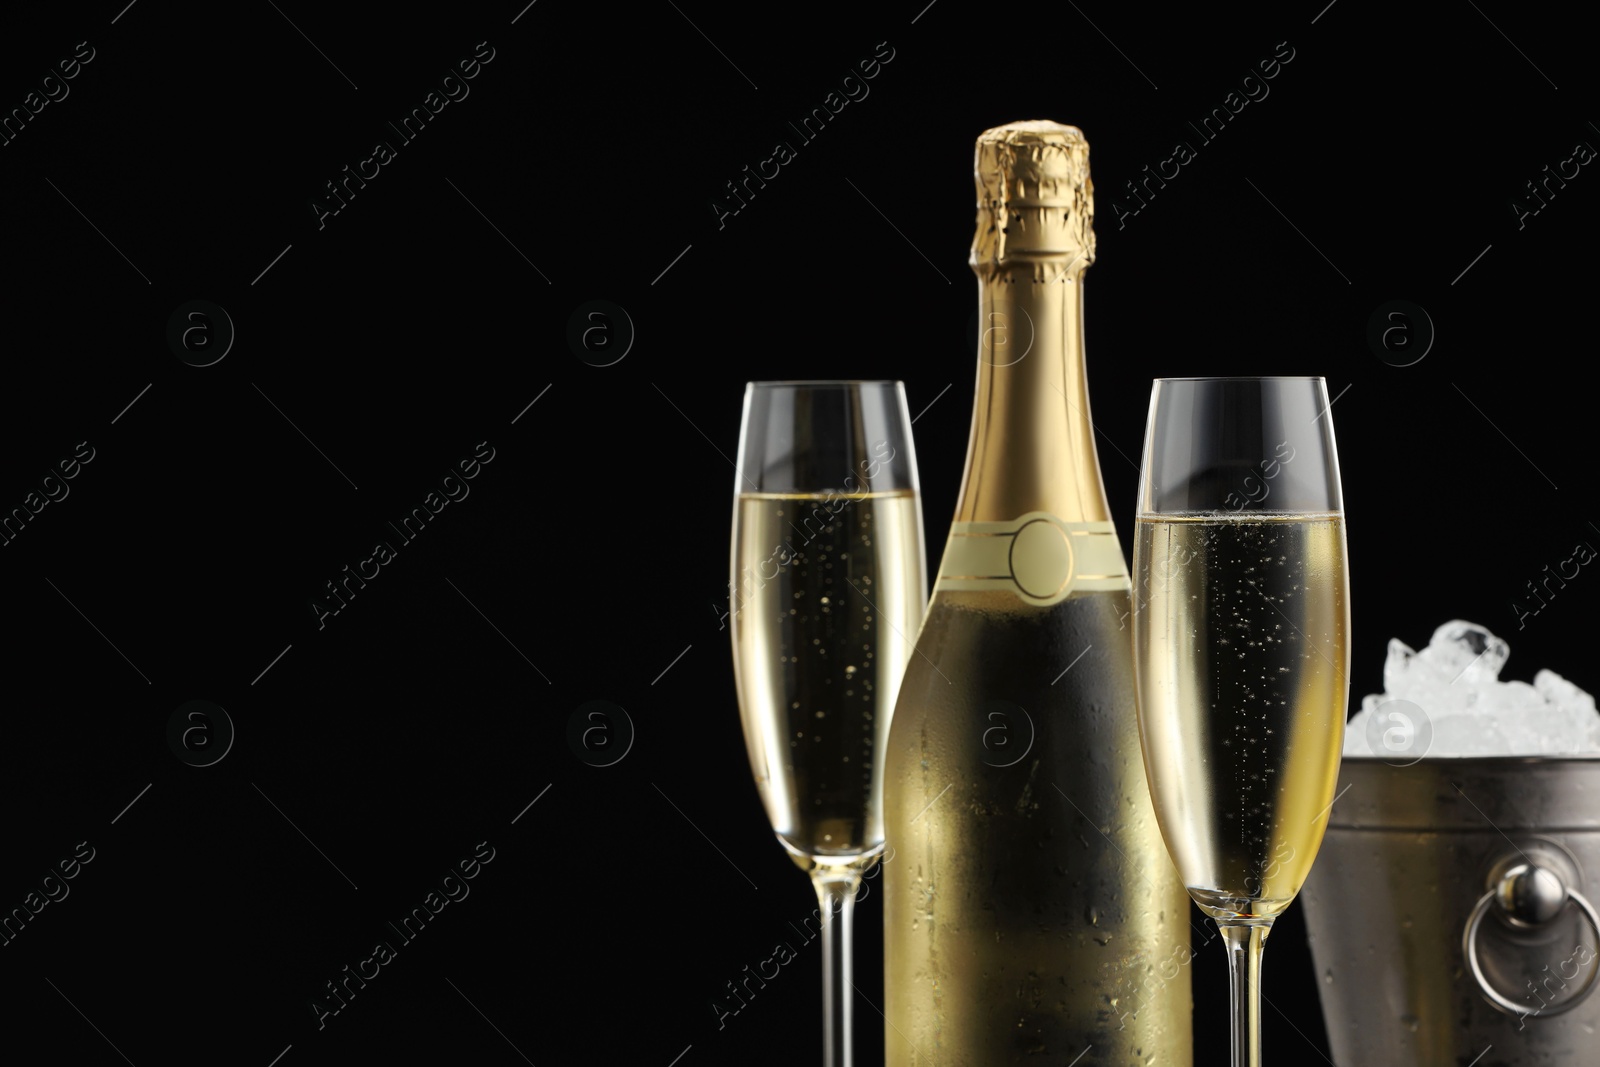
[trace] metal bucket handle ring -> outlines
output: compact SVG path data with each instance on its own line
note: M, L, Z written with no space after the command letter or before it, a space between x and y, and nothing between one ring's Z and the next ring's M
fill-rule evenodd
M1541 925L1555 918L1569 902L1576 904L1590 922L1600 941L1600 915L1582 894L1564 885L1559 877L1548 868L1526 863L1511 867L1477 903L1463 932L1466 956L1472 974L1481 992L1492 1005L1503 1012L1516 1015L1554 1015L1573 1009L1593 992L1600 966L1594 968L1577 994L1556 1007L1531 1011L1501 994L1491 986L1479 962L1476 940L1478 930L1491 905L1497 905L1502 916L1513 926L1526 929Z

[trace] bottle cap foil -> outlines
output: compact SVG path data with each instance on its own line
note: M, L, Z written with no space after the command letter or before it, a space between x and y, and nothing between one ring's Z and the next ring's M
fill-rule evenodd
M1093 196L1087 141L1079 128L1050 121L1036 120L1011 123L984 131L977 139L975 153L975 181L978 197L977 226L970 259L973 269L982 274L1011 263L1038 262L1051 279L1076 280L1094 259Z

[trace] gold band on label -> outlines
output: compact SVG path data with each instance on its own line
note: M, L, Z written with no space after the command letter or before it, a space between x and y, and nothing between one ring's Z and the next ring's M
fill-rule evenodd
M1011 590L1023 601L1047 607L1077 592L1124 590L1130 586L1127 568L1112 522L1067 523L1046 512L1031 512L1011 521L953 523L936 582L936 590Z

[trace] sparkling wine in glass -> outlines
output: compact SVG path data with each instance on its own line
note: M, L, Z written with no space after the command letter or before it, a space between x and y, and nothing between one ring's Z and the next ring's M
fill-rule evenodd
M1218 923L1230 958L1232 1067L1259 1067L1260 954L1272 924L1300 891L1323 838L1338 776L1348 693L1349 596L1342 496L1327 394L1323 378L1175 378L1155 381L1144 449L1134 555L1134 638L1141 745L1158 822L1174 864L1197 905Z
M750 382L746 391L736 476L731 583L733 659L742 723L754 777L778 842L811 878L817 894L823 945L825 1060L826 1067L849 1067L851 1060L851 953L853 906L861 878L883 852L883 756L896 695L924 613L927 587L916 468L903 389L899 382Z

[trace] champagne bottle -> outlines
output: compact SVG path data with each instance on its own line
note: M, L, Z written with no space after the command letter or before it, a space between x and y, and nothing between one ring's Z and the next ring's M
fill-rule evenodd
M1133 676L1130 584L1125 558L1109 517L1091 425L1083 358L1082 273L1095 256L1087 142L1075 127L1034 120L983 132L976 146L977 229L969 262L980 280L980 334L976 400L962 489L933 595L897 699L886 760L885 855L886 1061L892 1067L994 1067L1013 1065L1191 1067L1192 1052L1188 898L1158 834L1140 752Z

